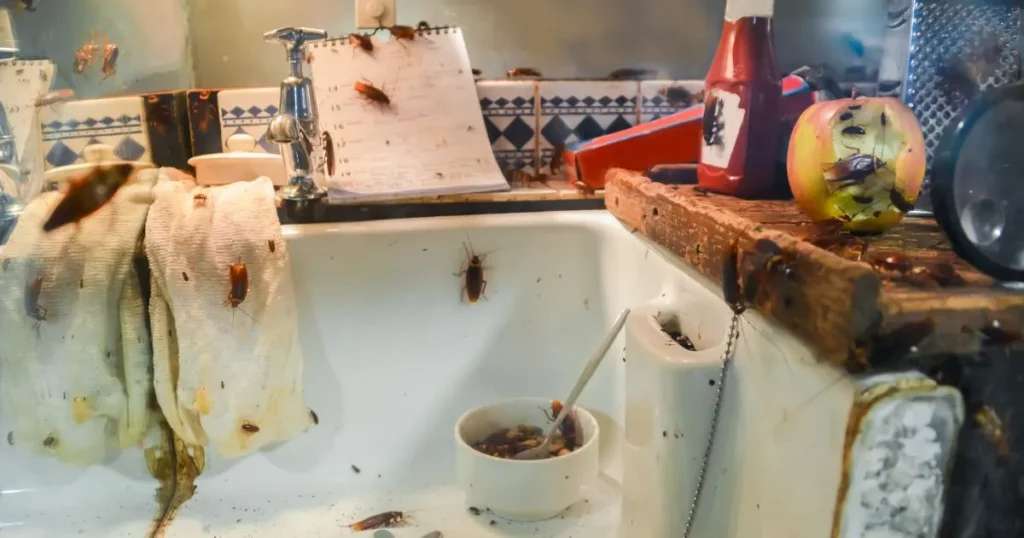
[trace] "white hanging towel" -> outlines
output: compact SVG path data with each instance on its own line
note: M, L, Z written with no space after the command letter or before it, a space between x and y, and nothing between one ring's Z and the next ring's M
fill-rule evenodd
M140 174L121 189L111 202L80 222L46 233L41 228L64 193L47 191L28 204L3 251L0 273L0 400L5 421L13 426L10 439L17 445L79 466L101 462L118 448L142 442L150 423L147 407L151 390L151 350L144 320L144 307L133 259L152 196L153 174Z
M159 403L169 424L185 442L200 445L210 444L221 457L237 457L269 444L288 440L314 423L303 399L302 385L303 363L299 344L295 300L286 243L282 239L272 183L267 177L208 189L197 189L192 181L161 181L154 190L156 198L147 221L145 242L152 272L151 320L154 343L154 382ZM244 264L249 282L230 278L232 265ZM237 308L228 301L234 287L237 304Z

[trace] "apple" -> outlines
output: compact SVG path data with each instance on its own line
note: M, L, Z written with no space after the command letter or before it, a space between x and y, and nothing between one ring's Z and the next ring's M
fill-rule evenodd
M843 220L845 230L856 232L882 232L899 223L906 211L911 209L920 191L926 168L925 142L919 123L909 108L897 99L885 97L875 98L860 97L819 102L806 109L795 123L788 148L787 163L788 178L795 200L805 213L816 221Z

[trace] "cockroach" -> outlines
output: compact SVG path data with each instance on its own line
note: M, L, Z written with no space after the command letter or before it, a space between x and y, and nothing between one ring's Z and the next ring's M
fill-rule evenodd
M74 98L75 94L74 90L70 89L64 89L60 90L55 90L42 95L36 99L35 104L36 107L41 107L50 105Z
M186 272L184 271L183 270L181 274L184 281L187 282L189 281L189 278Z
M479 69L474 68L470 70L474 76L480 76L482 75L482 71Z
M621 68L613 71L608 75L608 78L614 80L632 80L652 77L657 73L654 69L640 68Z
M349 525L350 529L356 531L369 530L385 528L391 528L400 525L406 521L406 516L403 512L397 511L389 511L374 515Z
M869 204L873 203L874 199L869 196L864 196L854 195L850 198L855 202L862 204Z
M869 177L885 166L884 162L872 154L854 154L839 160L824 171L825 180L834 185L837 189L863 183Z
M95 57L100 48L95 39L95 32L93 32L91 38L78 49L74 52L73 73L78 74L83 74L92 64L95 60Z
M694 103L695 99L693 94L683 86L669 86L660 90L659 93L670 105L680 107L689 107Z
M951 262L937 262L925 267L926 273L942 287L958 287L966 285L966 281Z
M697 196L706 197L710 194L707 188L699 186L695 186L694 188L693 186L693 191Z
M563 404L558 400L552 400L549 408L547 409L542 408L543 411L546 417L549 421L554 422L557 418L563 408Z
M573 186L578 190L586 195L592 195L596 193L595 189L589 185L581 181L577 180L573 182Z
M27 281L24 293L24 307L26 315L38 323L46 321L47 317L47 310L38 304L44 281L42 275L38 275Z
M844 128L841 132L844 136L864 136L866 133L865 129L859 126L849 126Z
M724 126L721 118L724 107L724 102L719 99L716 95L712 94L707 99L704 105L705 107L702 122L703 139L706 145L717 145L722 143L721 132Z
M118 45L113 43L109 43L105 37L104 39L105 43L103 51L103 62L101 67L101 71L105 79L116 74L116 66L120 51Z
M523 67L507 69L507 78L533 77L540 77L543 75L536 68Z
M558 429L565 440L565 448L569 449L570 451L575 449L579 442L577 425L578 427L578 422L576 414L574 410L570 409Z
M562 164L565 150L565 143L559 143L554 145L553 152L549 165L549 170L552 175L557 175L558 172Z
M724 299L735 315L740 315L745 311L746 305L743 298L740 281L739 270L740 257L739 250L739 236L732 243L723 263L722 274L723 295Z
M336 163L333 139L328 131L324 130L321 134L320 144L324 154L327 176L334 176L336 169Z
M906 213L914 209L914 202L907 200L900 190L894 186L890 190L890 202L892 206L901 212Z
M852 111L860 110L861 109L863 105L858 104L856 105L851 105L847 107L847 110Z
M200 193L193 196L193 203L194 207L205 207L207 203L208 199L207 195L203 193Z
M215 107L210 103L211 91L202 91L197 94L197 99L191 103L190 117L194 117L198 118L197 127L200 132L206 132L210 124L214 119L214 115Z
M42 443L45 448L54 449L58 444L57 439L52 435L48 435L43 441Z
M356 34L349 34L348 39L349 43L356 49L360 49L367 53L372 55L374 50L374 45L370 35Z
M359 474L361 473L361 469L357 466L353 464L353 465L350 466L351 469L354 473Z
M877 364L878 362L899 359L911 352L933 332L936 326L935 322L930 318L917 321L909 322L887 333L875 336L871 345L871 363Z
M853 119L855 113L848 111L846 112L842 113L839 118L840 122L845 122Z
M398 40L414 40L418 34L416 28L410 26L400 25L394 25L388 28L389 31L393 37Z
M907 273L913 269L913 263L905 256L898 252L881 252L872 256L869 262L875 269L900 273Z
M786 260L781 249L775 242L765 238L755 240L752 251L744 256L738 271L738 276L743 295L744 304L752 304L756 298L759 289L770 284L770 279L779 276L788 280L795 280L794 271Z
M90 171L80 178L71 182L63 198L56 206L43 227L44 232L50 232L65 225L78 222L100 209L113 198L118 191L128 180L133 169L133 164L125 163L108 167L100 166L93 167Z
M974 418L985 437L996 446L996 450L1000 457L1005 458L1009 456L1009 447L1002 421L994 410L988 405L984 405L974 414Z
M883 128L887 126L887 117L884 111L880 113L880 121L881 125Z
M385 92L368 82L356 81L354 84L354 90L368 100L387 108L391 103L390 99Z
M224 305L229 306L234 310L239 310L248 317L254 319L238 307L246 298L250 288L248 273L246 264L241 262L236 262L229 265L229 290Z
M998 320L992 320L978 330L983 337L985 345L1005 345L1017 342L1022 339L1022 333L1017 329L1006 327Z
M270 253L274 253L276 250L276 246L275 241L272 239L267 242Z
M487 282L484 278L484 272L483 261L486 255L477 255L464 241L463 245L466 252L467 260L466 266L458 273L454 276L465 276L462 293L467 297L470 303L476 303L481 296L486 300L485 293Z
M261 430L258 426L248 422L244 422L241 426L242 431L249 434L253 434L257 433Z
M310 408L309 413L314 425L318 425L319 423L319 418L317 414L311 409Z

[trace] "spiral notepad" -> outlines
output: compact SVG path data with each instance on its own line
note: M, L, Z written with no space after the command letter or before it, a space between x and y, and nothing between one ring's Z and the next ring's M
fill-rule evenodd
M351 44L347 37L312 43L307 48L307 58L310 62L321 126L333 142L335 167L328 177L329 201L335 203L382 200L416 196L501 191L510 189L493 155L478 103L478 97L462 33L458 28L433 28L417 32L413 39L381 40L371 36L374 45L372 53ZM390 103L371 100L355 89L357 83L372 85L386 96Z

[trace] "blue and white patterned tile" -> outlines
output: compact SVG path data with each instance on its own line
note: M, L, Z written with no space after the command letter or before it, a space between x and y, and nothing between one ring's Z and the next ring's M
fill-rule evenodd
M536 83L532 81L516 81L490 80L477 82L477 90L484 122L495 157L501 169L507 173L518 169L532 174L537 166L537 126Z
M640 91L641 96L640 113L641 124L676 113L689 107L685 101L686 95L690 96L690 102L695 104L698 94L704 87L704 80L649 80L641 82Z
M540 107L540 168L548 166L556 145L588 140L607 134L623 130L636 125L639 118L639 83L635 81L541 81L539 85Z
M218 102L220 110L221 136L222 151L227 151L226 141L232 135L242 133L252 136L257 142L254 152L279 153L277 145L266 140L266 129L273 117L279 111L280 88L275 86L267 87L221 90L218 94Z
M124 160L151 162L150 142L147 133L143 98L139 96L120 97L86 100L73 100L42 108L40 116L45 164L46 169L85 162L83 153L86 146L99 143L112 146L117 157Z

